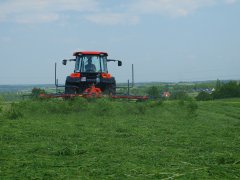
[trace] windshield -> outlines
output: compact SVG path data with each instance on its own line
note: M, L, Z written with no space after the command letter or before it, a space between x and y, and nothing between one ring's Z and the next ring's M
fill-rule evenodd
M105 56L98 56L90 55L86 55L84 56L77 56L76 60L75 71L76 72L106 72L107 74L107 57Z

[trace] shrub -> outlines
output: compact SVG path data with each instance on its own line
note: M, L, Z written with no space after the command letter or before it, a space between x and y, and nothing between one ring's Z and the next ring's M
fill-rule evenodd
M196 100L199 101L206 101L214 99L212 98L214 97L210 94L206 92L203 91L201 92L196 96Z
M182 99L183 100L179 100L178 103L179 106L184 106L185 104L184 100Z
M18 104L12 103L10 109L5 112L5 114L4 114L7 119L16 120L14 119L22 118L23 116L23 111L22 113L21 108Z
M113 112L114 114L115 107L114 109L114 105L111 100L107 99L103 99L105 98L101 99L97 99L97 101L92 103L94 113L97 115L103 116L106 115L110 115L111 113L111 116Z
M145 114L147 110L147 107L145 103L138 103L137 105L136 103L137 114Z
M90 103L85 99L83 98L75 98L73 99L64 100L60 99L48 99L36 101L37 100L32 100L21 102L22 107L24 107L24 111L25 110L31 113L32 112L46 113L65 114L73 112L80 112L84 111L88 109Z
M40 105L40 110L47 113L65 114L73 112L78 112L82 111L82 110L84 106L82 102L84 101L74 100L67 100L51 99L52 100L45 101L35 102Z
M6 116L7 118L12 120L16 119L21 118L23 117L23 113L15 109L11 109L10 111L6 112Z
M37 88L33 88L31 93L33 98L38 98L40 94L45 94L46 93L44 89Z
M197 105L196 101L190 100L189 102L188 100L187 109L190 116L196 116L197 115L196 112L198 108L198 103Z
M137 115L142 115L146 114L148 107L150 107L148 108L152 107L156 106L152 103L140 102L132 103L134 102L124 102L126 103L121 103L120 107L121 105L120 111L121 109L121 116L122 114Z
M160 99L156 101L149 101L147 104L148 107L153 108L155 107L162 106L164 102L164 99Z
M3 109L2 105L3 107L3 99L0 95L0 113L1 113Z
M158 88L159 87L153 86L151 88L150 86L147 90L147 94L152 97L160 97L160 92Z
M190 99L189 95L185 92L184 91L181 91L177 92L172 93L172 95L170 97L171 99L176 100L189 100Z

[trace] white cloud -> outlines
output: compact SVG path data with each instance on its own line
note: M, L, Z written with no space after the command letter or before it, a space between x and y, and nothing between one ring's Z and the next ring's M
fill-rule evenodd
M160 14L174 16L185 16L192 12L193 12L198 9L203 7L212 5L216 3L218 1L214 0L136 0L132 3L131 7L131 11L136 12L140 14Z
M95 14L87 15L86 14L85 19L89 20L89 21L97 24L108 25L126 24L136 24L140 21L139 20L138 16L130 15L131 14L117 13L97 13Z
M57 14L51 13L48 13L44 14L35 14L27 15L29 14L20 15L14 19L18 23L25 24L40 23L44 23L56 21L59 19L59 15Z
M6 43L12 42L10 41L13 40L9 37L0 37L0 43L3 43L1 42Z
M216 4L235 4L238 0L130 0L122 2L117 1L109 3L111 0L45 0L6 0L4 1L0 1L0 22L10 21L20 23L41 23L52 22L62 20L62 21L66 20L66 17L72 17L70 12L77 13L77 16L80 16L93 23L100 24L114 25L121 24L136 24L139 22L140 16L148 14L171 16L187 16L201 8L202 8Z
M237 3L237 0L133 0L132 4L130 6L130 10L136 13L141 14L158 14L170 16L186 16L193 12L197 11L199 9L219 4L233 4Z
M234 4L238 1L234 0L226 0L224 1L228 4Z
M81 12L93 12L97 11L98 7L98 4L96 0L6 0L8 1L0 2L0 21L12 21L20 23L41 23L55 21L59 19L60 14L64 13L68 11Z
M3 21L5 21L6 20L6 16L5 15L0 13L0 22Z

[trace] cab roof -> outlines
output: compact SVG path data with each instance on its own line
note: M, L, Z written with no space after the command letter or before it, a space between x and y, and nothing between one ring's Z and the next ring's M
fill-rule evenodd
M79 52L75 52L74 51L73 56L77 56L81 54L84 55L98 55L103 54L107 56L109 55L105 52L93 51L77 51Z

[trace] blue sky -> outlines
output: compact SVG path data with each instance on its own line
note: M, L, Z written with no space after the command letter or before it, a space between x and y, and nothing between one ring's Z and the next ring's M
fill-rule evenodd
M73 63L66 67L61 65L61 60L65 58L72 58L72 52L79 50L92 50L107 51L110 57L123 60L123 66L119 67L113 63L109 65L109 70L116 78L118 82L126 82L131 75L131 64L135 64L135 78L137 82L165 81L193 81L223 79L240 79L240 4L239 0L124 0L118 1L107 0L0 0L0 84L21 84L54 83L54 63L58 61L58 73L60 82L64 83L66 75L70 74L73 68Z

